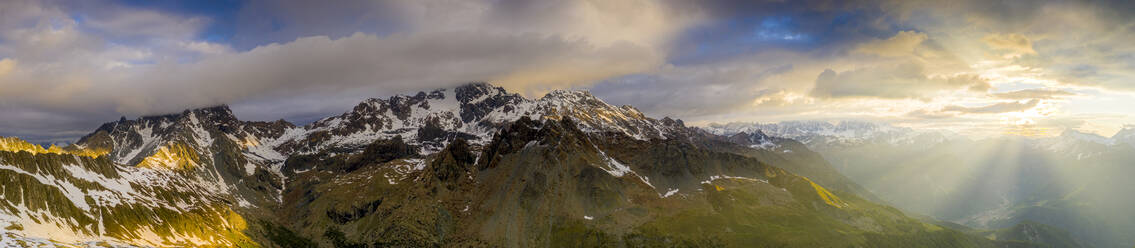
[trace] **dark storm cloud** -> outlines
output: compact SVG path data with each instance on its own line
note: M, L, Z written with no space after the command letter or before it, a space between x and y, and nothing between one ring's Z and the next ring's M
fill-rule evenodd
M69 143L74 142L76 137L85 135L98 126L98 121L92 120L107 120L116 114L112 112L71 112L10 105L0 101L0 137L17 136L36 143Z

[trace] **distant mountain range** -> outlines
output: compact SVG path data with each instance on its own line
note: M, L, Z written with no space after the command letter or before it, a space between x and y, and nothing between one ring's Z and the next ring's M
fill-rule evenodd
M762 124L758 123L745 123L711 124L706 128L707 131L718 135L731 135L742 132L749 133L762 132L770 136L793 139L797 140L815 149L822 149L848 147L875 144L882 144L927 147L944 142L957 139L965 139L961 136L948 131L925 131L861 121L844 121L834 124L823 121L788 121L786 122Z
M975 140L944 131L911 129L870 122L846 121L834 124L820 121L803 122L710 124L705 131L720 135L730 135L758 133L772 137L783 137L799 140L831 162L839 171L887 202L908 211L983 229L1013 228L1020 223L1029 222L1067 230L1075 240L1096 247L1129 247L1135 244L1130 233L1135 233L1135 221L1127 211L1135 207L1135 197L1123 191L1135 185L1125 175L1135 174L1135 167L1130 166L1135 159L1135 128L1126 127L1111 138L1068 129L1057 137L997 137Z
M14 138L0 139L0 177L7 178L0 193L0 242L2 246L72 245L84 246L319 247L835 247L995 247L1007 245L1044 246L1035 241L990 239L988 235L916 218L878 202L876 196L843 175L803 143L758 132L725 135L685 126L681 120L649 118L631 106L612 106L584 91L554 91L538 99L528 99L483 82L453 88L365 101L343 114L300 126L283 121L254 122L238 120L226 106L187 110L182 113L120 120L104 124L71 146L43 148Z

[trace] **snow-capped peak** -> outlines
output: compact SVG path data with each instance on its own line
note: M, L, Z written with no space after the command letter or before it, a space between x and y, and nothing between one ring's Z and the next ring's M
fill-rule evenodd
M280 144L277 150L287 153L311 153L330 148L356 150L377 139L388 139L399 135L409 144L421 146L421 153L430 153L438 151L451 141L460 137L474 144L483 144L491 140L493 134L504 125L524 117L535 119L557 119L565 117L573 118L583 131L620 133L636 139L667 138L670 132L678 129L682 122L650 119L637 110L630 106L615 107L584 91L555 90L538 99L532 100L486 83L472 83L450 89L440 89L429 92L420 92L412 96L398 95L385 99L372 98L361 103L348 113L323 119L303 128L302 133Z
M1078 141L1088 142L1106 145L1111 145L1115 144L1115 140L1110 138L1105 137L1097 134L1090 133L1086 133L1082 132L1069 128L1061 133L1060 138Z
M611 131L624 134L637 139L644 140L653 138L666 139L670 133L676 128L673 123L668 124L666 120L657 120L648 118L638 110L628 106L616 107L597 98L587 91L576 91L556 90L549 93L539 100L538 104L545 110L545 117L555 118L570 117L578 121L581 128L586 131Z

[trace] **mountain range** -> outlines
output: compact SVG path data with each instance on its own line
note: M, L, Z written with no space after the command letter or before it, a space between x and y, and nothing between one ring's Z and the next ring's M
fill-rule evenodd
M192 109L180 113L120 120L104 124L68 147L42 147L14 138L0 139L0 176L7 179L0 191L0 245L12 246L295 247L881 247L1044 247L1051 239L1008 239L908 215L883 203L877 195L849 178L808 147L818 140L779 136L788 130L757 128L735 132L686 126L681 120L650 118L631 106L612 106L584 91L555 90L537 99L529 99L483 82L459 87L363 101L348 112L300 126L283 121L265 122L239 120L227 106ZM1049 229L1041 223L1027 228L993 233L1005 237L1032 236L1011 234Z
M758 131L769 136L797 139L819 153L841 173L886 202L913 214L956 223L982 230L1014 229L1019 230L1041 230L1058 229L1068 233L1075 242L1095 247L1129 247L1135 245L1130 233L1135 233L1135 219L1130 218L1129 209L1135 208L1135 198L1125 191L1133 186L1127 176L1135 172L1135 167L1131 167L1135 128L1126 127L1110 138L1069 129L1054 137L1016 137L1012 136L972 139L945 131L912 129L862 121L846 121L833 124L821 121L796 121L798 122L713 124L704 128L709 132L722 135L734 135ZM1021 223L1047 226L1052 228L1020 228Z

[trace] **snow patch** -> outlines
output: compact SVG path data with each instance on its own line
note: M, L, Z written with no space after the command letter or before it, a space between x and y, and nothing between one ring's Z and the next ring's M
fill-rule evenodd
M85 200L86 194L80 189L69 182L55 178L54 176L46 176L38 174L34 174L26 171L20 168L4 164L0 164L0 169L7 170L21 174L27 175L33 177L43 185L55 187L71 201L74 206L86 211L90 211L90 206Z
M712 181L720 179L732 179L750 181L766 183L770 183L767 180L763 179L756 179L752 178L742 177L723 175L716 175L712 176L708 179L701 182L701 184L712 184Z
M246 162L244 166L245 171L247 176L252 176L255 172L256 167L254 164Z
M600 168L612 175L616 177L621 177L629 173L633 173L633 171L627 166L623 164L615 159L610 157L603 151L596 146L595 148L599 153L599 154L606 164L606 166L600 166Z

